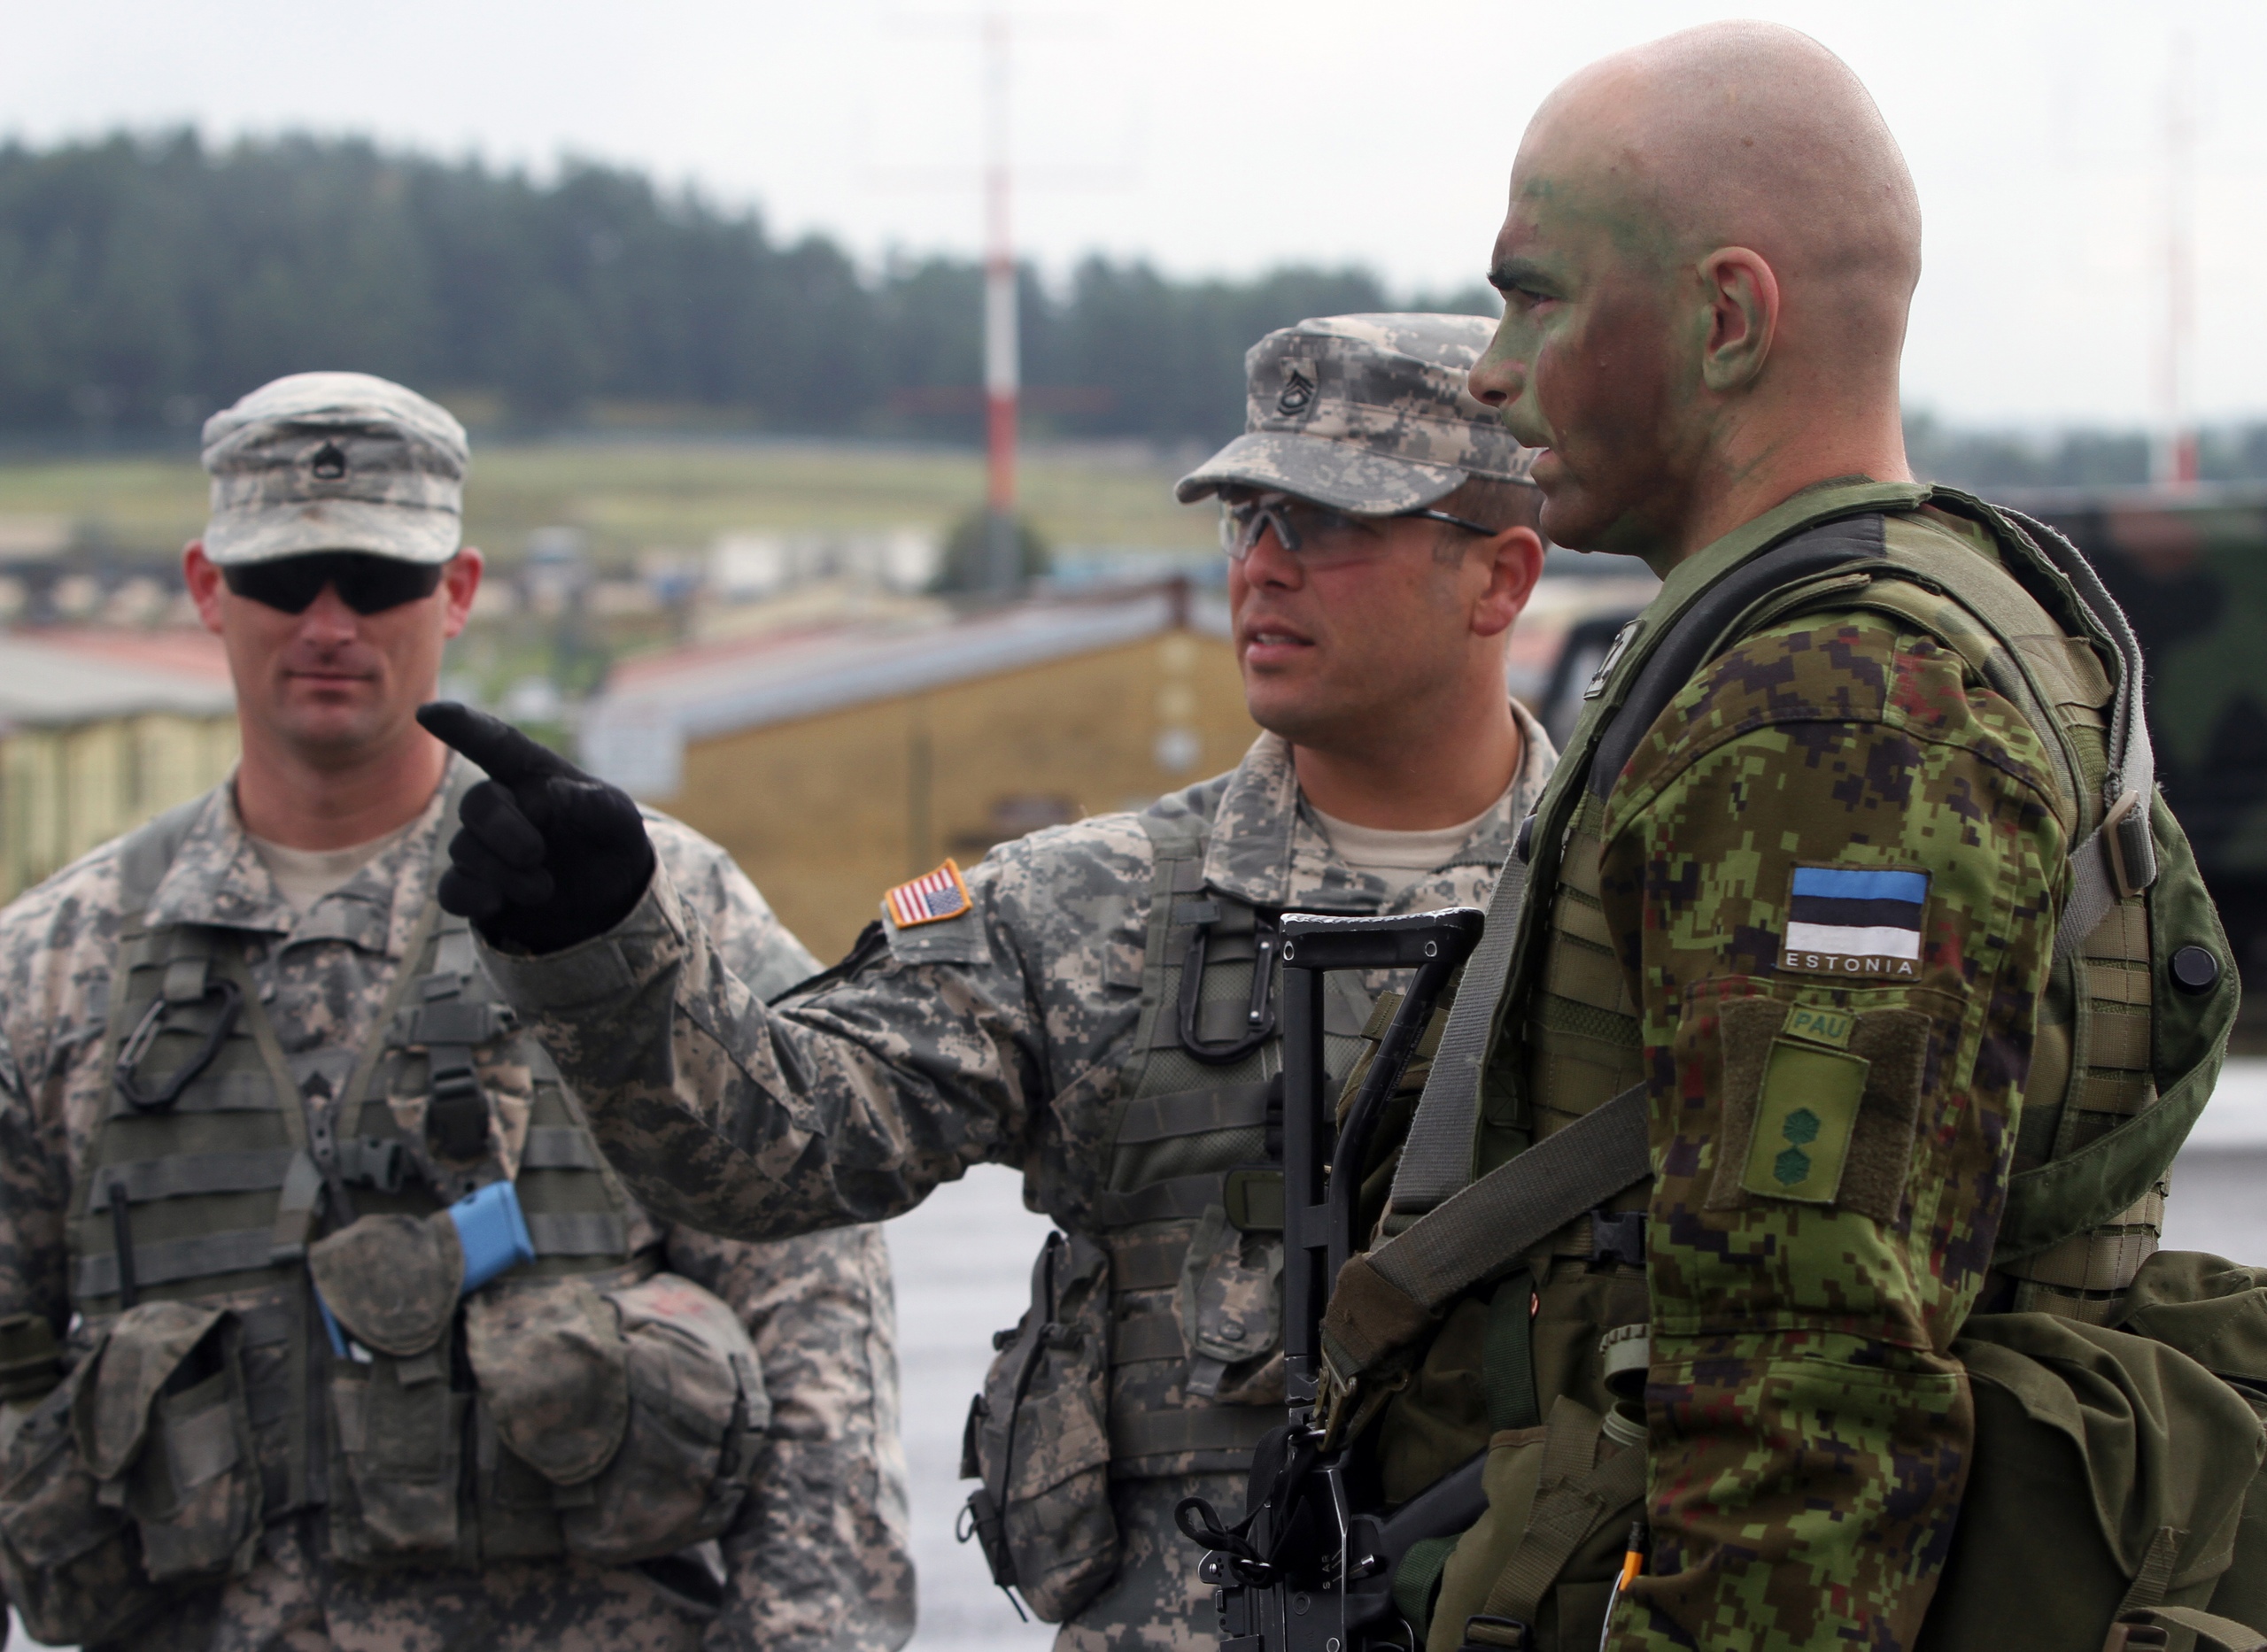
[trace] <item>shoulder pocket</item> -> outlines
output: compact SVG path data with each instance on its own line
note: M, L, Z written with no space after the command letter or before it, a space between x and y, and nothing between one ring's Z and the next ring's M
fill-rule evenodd
M991 961L991 953L980 913L974 908L956 918L903 930L885 922L883 928L890 953L901 961L917 964L948 963L986 965Z
M1851 1210L1887 1225L1899 1220L1922 1111L1933 1019L1927 989L1896 989L1894 1002L1878 1003L1879 992L1865 990L1838 991L1826 1008L1767 994L1715 999L1703 1014L1688 1002L1684 1028L1714 1032L1722 1111L1722 1129L1705 1208L1729 1211L1771 1200ZM1943 1017L1957 1023L1958 1007L1946 1003Z

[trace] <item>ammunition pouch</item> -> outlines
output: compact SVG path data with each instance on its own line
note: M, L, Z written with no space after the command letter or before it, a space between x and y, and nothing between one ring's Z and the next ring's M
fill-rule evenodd
M687 1278L636 1270L497 1281L457 1303L461 1255L446 1211L426 1217L369 1216L313 1247L309 1265L349 1344L349 1357L331 1363L332 1460L330 1520L334 1553L359 1564L429 1564L569 1555L612 1565L663 1556L722 1533L743 1502L770 1410L756 1355L728 1307ZM462 1456L468 1444L474 1455L468 1500Z
M978 1540L997 1585L1017 1590L1041 1620L1059 1623L1072 1616L1110 1580L1118 1565L1119 1535L1109 1494L1110 1256L1088 1238L1051 1233L1033 1269L1032 1304L1015 1330L994 1338L999 1351L968 1415L961 1474L981 1480L963 1513L961 1537Z
M42 1316L27 1313L0 1318L0 1402L15 1403L38 1401L53 1390L62 1378L61 1348L48 1321Z
M1188 1352L1185 1390L1197 1399L1224 1404L1281 1404L1283 1395L1281 1332L1283 1247L1275 1233L1246 1231L1232 1223L1224 1206L1211 1205L1199 1217L1183 1264L1177 1293L1177 1316L1183 1341Z
M111 1639L159 1609L186 1586L240 1573L249 1566L261 1525L261 1490L244 1383L240 1326L227 1309L175 1302L140 1304L113 1320L72 1375L25 1419L0 1471L0 1578L33 1636L56 1645Z

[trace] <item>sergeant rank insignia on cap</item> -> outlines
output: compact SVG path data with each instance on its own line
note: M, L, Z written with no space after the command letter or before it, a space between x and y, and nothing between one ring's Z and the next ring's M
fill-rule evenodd
M1922 916L1930 883L1929 874L1916 870L1810 865L1794 868L1781 967L1791 971L1899 979L1916 978L1921 951Z
M902 930L955 918L968 911L972 904L960 868L949 857L932 872L890 889L884 898L884 907L898 929Z

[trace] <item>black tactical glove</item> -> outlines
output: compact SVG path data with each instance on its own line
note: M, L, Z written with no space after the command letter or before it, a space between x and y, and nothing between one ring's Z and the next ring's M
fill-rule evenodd
M468 790L460 807L460 829L449 845L451 867L441 878L436 896L445 910L469 919L483 937L535 954L560 951L614 928L635 907L651 880L656 859L637 806L625 792L595 779L499 719L451 701L422 705L416 714L422 725L492 776Z

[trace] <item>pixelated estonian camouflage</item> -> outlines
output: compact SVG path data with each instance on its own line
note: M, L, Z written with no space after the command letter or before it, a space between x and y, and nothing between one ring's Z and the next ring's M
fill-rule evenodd
M1474 316L1390 313L1311 319L1267 335L1247 352L1248 428L1177 485L1180 500L1192 504L1230 484L1284 491L1346 511L1385 514L1432 506L1474 476L1525 482L1535 456L1514 442L1491 412L1467 394L1466 377L1493 336L1494 322Z
M664 868L638 907L613 932L541 959L483 954L585 1103L595 1134L638 1196L685 1224L752 1238L894 1216L979 1162L1021 1166L1027 1201L1073 1233L1103 1231L1124 1073L1134 1054L1157 851L1136 816L1120 813L1048 830L1001 846L966 876L973 907L965 917L901 930L885 922L825 977L769 1007L730 971ZM1263 735L1236 770L1164 799L1160 810L1211 818L1203 884L1259 907L1365 913L1482 903L1510 843L1511 822L1532 806L1552 760L1546 738L1523 716L1532 753L1514 788L1444 864L1389 903L1384 884L1340 861L1300 799L1285 744ZM1230 1505L1242 1495L1240 1478L1185 1472L1163 1457L1146 1478L1110 1483L1120 1552L1116 1579L1064 1625L1064 1646L1209 1649L1215 1640L1193 1550L1172 1532L1171 1507L1191 1489ZM1200 1411L1210 1403L1174 1379L1148 1399L1157 1411ZM1155 1289L1114 1303L1170 1298L1178 1256Z
M1603 805L1582 804L1570 841L1596 843L1601 938L1618 961L1652 1103L1650 1467L1651 1566L1613 1627L1618 1648L1912 1646L1947 1552L1972 1447L1973 1405L1950 1343L1983 1291L2007 1188L2070 831L2039 734L1913 614L1934 601L1825 596L1755 629L1706 667L1653 724ZM1958 520L1885 498L1887 544L1977 555L1980 537ZM1680 568L1663 600L1765 542L1752 524ZM1805 868L1830 871L1853 901L1795 911ZM1557 964L1528 988L1545 1005L1573 980ZM1585 934L1587 922L1562 898L1550 933ZM1821 954L1799 950L1795 923L1826 923ZM1505 1033L1551 1024L1549 1007L1507 1017ZM1824 1035L1786 1035L1791 1012L1808 1009ZM1569 849L1569 871L1540 859L1537 875L1584 881ZM1799 528L1799 505L1767 521L1781 535ZM1521 1060L1516 1034L1500 1038L1497 1059ZM1849 489L1817 503L1853 508Z
M1837 1645L1855 1627L1871 1645L1910 1645L1951 1537L1973 1424L1964 1378L1946 1350L1982 1287L2005 1184L2065 848L2039 737L1933 638L1861 614L1804 616L1745 640L1678 699L1614 791L1608 807L1603 880L1607 921L1639 968L1641 1029L1656 1099L1652 1245L1654 1571L1640 1597L1669 1621L1633 1643ZM1928 877L1919 975L1878 985L1791 977L1783 963L1791 877L1804 864L1916 868ZM1871 1062L1854 1120L1749 1117L1735 1128L1741 1071L1773 1056L1786 1004L1807 998L1855 1017L1852 1054ZM1844 1156L1826 1200L1777 1199L1778 1154Z
M440 563L456 553L461 541L461 489L469 458L466 436L459 421L444 408L401 385L360 373L306 373L275 380L208 420L204 428L203 464L212 477L209 521L202 543L215 566L249 564L313 552L359 550L422 563Z
M2186 490L2061 490L2007 496L2013 504L2062 529L2085 552L2127 614L2149 666L2149 722L2160 782L2186 834L2246 971L2267 967L2267 652L2258 643L2267 633L2267 498L2255 484Z
M134 1640L137 1646L282 1645L382 1648L430 1645L894 1648L910 1635L913 1613L887 1256L878 1231L863 1228L752 1247L658 1225L641 1216L632 1225L632 1247L661 1247L668 1267L716 1293L741 1317L757 1350L774 1409L748 1504L721 1541L727 1600L715 1621L673 1600L638 1571L579 1561L372 1572L322 1559L317 1516L271 1525L248 1575L197 1593ZM36 1313L62 1332L69 1314L66 1200L110 1084L97 1065L120 931L116 845L106 845L0 912L0 1025L12 1061L0 1071L0 1314ZM286 1054L360 1047L398 966L425 896L441 801L396 844L302 916L284 901L242 833L225 788L212 795L152 907L172 921L213 924L259 937L249 962ZM780 991L809 971L813 961L721 851L677 822L649 820L661 861L726 956L764 992Z

